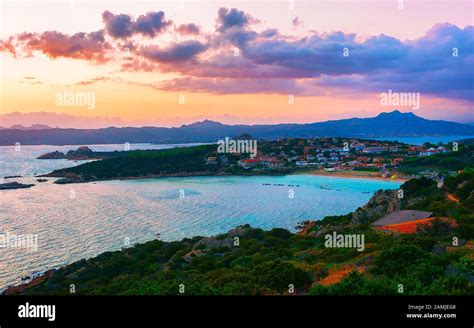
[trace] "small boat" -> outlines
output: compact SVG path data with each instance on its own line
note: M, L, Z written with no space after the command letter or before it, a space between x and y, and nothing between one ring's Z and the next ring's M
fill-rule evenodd
M22 283L29 282L41 276L42 274L43 273L36 271L34 271L30 274L32 275L28 275L21 278L21 281Z
M34 279L39 277L43 274L41 272L35 271L33 273L32 271L31 279Z
M31 279L31 277L30 276L26 276L21 278L21 282L24 282L32 280Z

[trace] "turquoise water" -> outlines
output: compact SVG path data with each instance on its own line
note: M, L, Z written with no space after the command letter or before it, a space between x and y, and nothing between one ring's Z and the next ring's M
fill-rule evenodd
M390 141L397 141L408 144L415 145L422 145L426 142L429 142L435 144L441 143L445 144L453 141L457 141L465 139L474 138L474 136L469 136L457 135L459 136L453 135L455 136L435 136L413 137L394 137L372 138L372 139L381 141L385 140Z
M18 147L12 146L0 146L0 183L2 183L2 178L6 176L20 175L23 176L33 176L48 173L56 169L64 168L74 166L84 163L86 161L70 161L65 159L41 160L35 159L40 155L55 151L59 151L66 153L70 150L75 150L82 145L67 145L63 146L45 145L27 146ZM157 149L167 149L177 147L186 147L200 144L130 144L130 150ZM94 151L124 151L124 144L104 144L102 145L89 145L88 147Z
M162 240L169 241L198 235L207 236L225 232L238 225L247 224L265 229L279 227L293 230L297 223L304 220L317 220L329 215L346 214L365 204L377 189L397 189L400 183L389 181L340 178L303 175L284 176L167 178L147 180L110 181L82 184L60 185L53 184L53 179L45 183L36 183L32 177L26 177L20 180L37 184L33 188L4 191L0 191L0 232L19 234L33 234L38 236L38 248L36 252L29 249L0 248L0 287L19 282L19 278L35 271L42 271L113 250L154 239L159 235ZM41 162L30 157L24 154L25 161L33 163ZM290 190L294 191L294 198L289 198Z

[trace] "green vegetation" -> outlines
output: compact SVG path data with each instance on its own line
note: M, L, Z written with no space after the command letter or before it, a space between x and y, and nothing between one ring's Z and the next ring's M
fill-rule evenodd
M162 150L142 150L123 152L118 152L119 156L98 161L91 162L74 167L64 169L56 170L50 175L54 176L73 175L79 176L84 180L96 180L111 179L133 177L143 177L159 175L185 174L200 173L204 175L215 173L218 169L218 165L206 165L205 158L216 149L215 145L200 145L202 146L177 148Z
M438 154L424 157L407 158L403 164L399 169L402 172L408 174L418 174L424 171L434 171L446 174L446 173L453 172L474 166L474 145L465 144L460 144L458 151ZM447 145L451 150L453 146L451 142Z
M405 194L412 200L410 205L406 205L404 209L412 209L430 211L437 217L446 217L455 219L458 225L458 233L459 237L469 239L474 239L474 169L467 169L466 171L455 176L446 177L443 188L438 188L435 181L425 178L411 180L405 183L402 187ZM446 200L449 193L458 199L459 203Z

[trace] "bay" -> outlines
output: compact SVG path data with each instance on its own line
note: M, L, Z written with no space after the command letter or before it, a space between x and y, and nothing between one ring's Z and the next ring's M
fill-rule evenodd
M38 249L24 248L0 248L0 288L19 282L20 278L34 271L43 271L95 256L103 252L117 250L157 238L168 241L195 236L209 236L225 232L239 225L246 224L264 229L279 227L295 231L296 223L306 220L319 220L328 215L339 215L348 213L365 204L377 189L398 189L400 182L350 178L344 178L308 175L266 176L234 176L167 178L141 180L109 181L82 184L56 185L54 179L38 184L30 172L41 170L49 171L63 165L72 165L69 161L47 163L34 158L45 151L45 146L31 146L22 150L22 155L16 158L20 171L7 171L3 165L7 160L2 156L2 175L11 175L22 172L26 176L18 180L37 183L33 188L0 191L0 232L21 235L36 235L38 239Z

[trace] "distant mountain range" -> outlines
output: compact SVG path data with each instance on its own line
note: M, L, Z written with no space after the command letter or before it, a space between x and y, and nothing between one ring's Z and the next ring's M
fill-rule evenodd
M126 126L124 122L119 118L115 117L82 117L64 113L48 112L30 112L26 113L16 112L9 112L11 113L0 114L0 129L13 128L17 125L28 126L42 125L54 128L65 128L88 129L94 129L112 126Z
M32 126L26 127L22 125L12 125L12 126L8 128L2 127L0 125L0 130L10 129L23 130L38 130L51 129L51 127L41 124L33 124Z
M412 113L402 113L397 110L387 113L381 113L377 116L372 118L355 118L304 124L250 125L229 125L207 120L175 128L151 127L131 128L133 127L117 128L113 127L98 129L61 129L57 128L43 129L8 129L0 130L0 145L11 145L17 142L30 145L39 144L75 144L75 145L128 143L177 143L200 142L214 142L225 137L232 137L248 133L254 138L262 138L271 139L293 137L309 138L314 137L354 137L363 138L417 136L474 135L474 126L466 124L437 120L428 120L417 116Z

